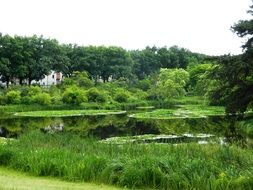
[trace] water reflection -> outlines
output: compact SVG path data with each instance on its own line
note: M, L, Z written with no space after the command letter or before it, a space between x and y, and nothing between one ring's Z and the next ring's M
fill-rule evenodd
M192 118L194 119L186 118L165 120L151 119L139 119L129 118L125 115L101 115L99 116L81 116L75 117L53 118L16 118L0 119L0 136L5 137L17 137L21 134L33 130L39 130L52 133L57 132L67 132L76 133L85 136L92 136L101 139L118 136L129 136L151 134L177 135L188 134L211 134L221 138L225 137L228 143L232 143L236 142L245 143L252 140L253 135L252 118L248 118L241 121L231 120L231 118L220 117L222 116L203 118Z

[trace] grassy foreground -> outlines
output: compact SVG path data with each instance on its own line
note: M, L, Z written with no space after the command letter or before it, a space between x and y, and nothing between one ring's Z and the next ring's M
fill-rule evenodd
M48 176L55 177L70 181L79 181L111 184L129 188L179 189L232 190L236 190L240 189L247 190L251 190L253 186L253 153L252 148L247 148L243 149L235 146L223 146L211 144L207 145L189 144L184 144L175 146L166 144L127 144L123 145L105 144L92 139L84 139L78 136L69 134L43 134L36 132L22 136L18 141L10 141L0 146L0 165L5 166L37 176Z
M27 175L24 174L20 172L16 172L12 170L0 167L0 190L118 190L121 188L111 187L113 186L99 185L87 183L75 183L67 182L55 179L43 177L35 177Z

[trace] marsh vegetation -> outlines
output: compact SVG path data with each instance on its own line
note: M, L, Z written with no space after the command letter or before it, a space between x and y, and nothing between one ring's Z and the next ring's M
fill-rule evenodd
M0 166L28 173L35 176L48 176L74 182L92 182L109 184L134 189L170 189L251 190L253 186L253 123L252 110L253 104L252 33L253 29L252 20L236 23L231 29L241 37L249 37L244 46L244 52L240 55L211 56L200 54L175 46L169 48L147 47L142 50L126 50L120 47L89 46L87 47L70 44L60 44L55 40L35 36L31 37L0 35L0 81L2 81L0 91ZM41 86L40 80L52 71L60 71L65 77L59 84L50 86Z

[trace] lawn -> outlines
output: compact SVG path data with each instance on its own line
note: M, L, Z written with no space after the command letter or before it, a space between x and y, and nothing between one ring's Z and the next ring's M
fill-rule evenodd
M26 174L19 172L17 172L13 170L0 167L0 190L118 190L121 188L117 188L112 186L104 185L100 185L89 183L68 182L56 179L45 177L38 177L30 176Z

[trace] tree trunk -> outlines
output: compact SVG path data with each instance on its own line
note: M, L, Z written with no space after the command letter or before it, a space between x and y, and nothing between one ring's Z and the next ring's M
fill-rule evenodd
M6 78L6 86L8 89L9 85L9 78Z
M32 80L30 77L28 80L28 84L30 87Z
M23 79L19 78L19 83L22 87L23 83Z

